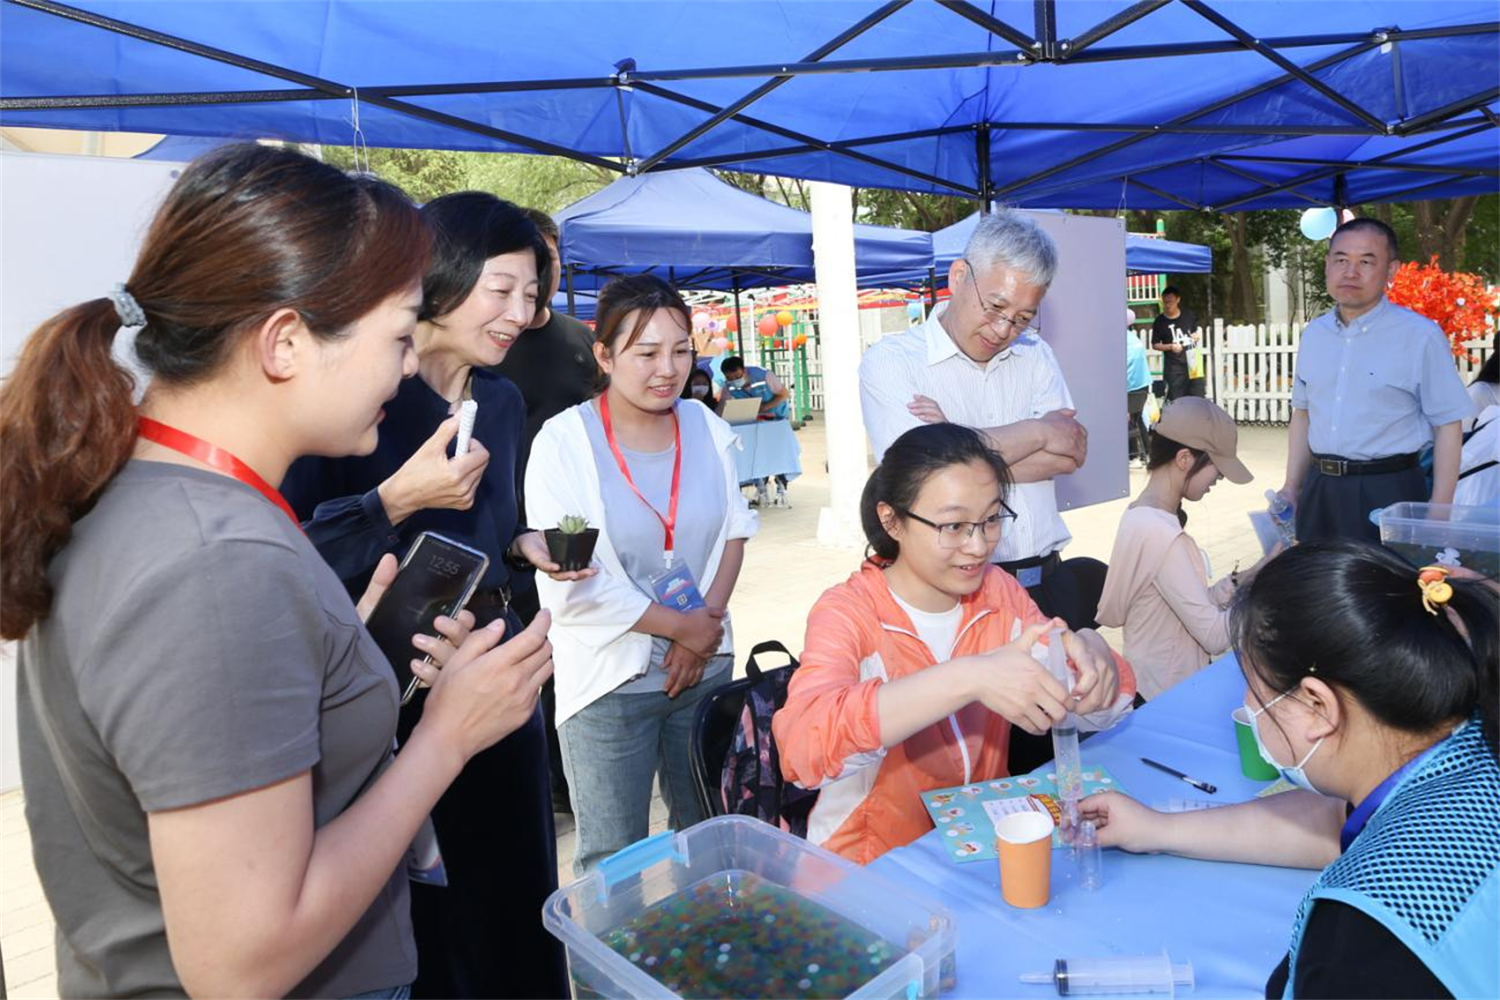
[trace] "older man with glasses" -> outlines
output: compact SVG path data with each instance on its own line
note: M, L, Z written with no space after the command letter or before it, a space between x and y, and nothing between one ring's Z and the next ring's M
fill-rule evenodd
M951 421L983 431L1005 458L1017 482L1010 502L1017 516L1006 524L991 558L1025 585L1043 612L1064 618L1072 628L1092 627L1094 608L1068 573L1059 573L1061 550L1071 538L1059 515L1052 478L1077 470L1086 458L1087 432L1075 419L1072 401L1053 352L1039 335L1038 311L1058 265L1053 240L1032 220L1018 213L998 212L981 218L963 254L949 269L950 300L936 309L925 323L881 339L866 352L859 369L864 420L878 462L895 437L918 424Z

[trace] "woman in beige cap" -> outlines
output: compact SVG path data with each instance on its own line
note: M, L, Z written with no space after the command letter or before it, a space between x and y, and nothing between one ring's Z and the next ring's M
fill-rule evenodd
M1152 431L1148 461L1149 482L1141 494L1122 516L1096 618L1101 625L1124 628L1125 656L1135 669L1141 698L1150 699L1191 675L1230 647L1228 603L1237 586L1246 582L1266 559L1248 571L1234 571L1210 585L1204 556L1195 541L1184 530L1183 500L1199 501L1222 476L1237 484L1249 483L1253 476L1236 456L1237 429L1231 417L1211 400L1187 396L1170 404Z

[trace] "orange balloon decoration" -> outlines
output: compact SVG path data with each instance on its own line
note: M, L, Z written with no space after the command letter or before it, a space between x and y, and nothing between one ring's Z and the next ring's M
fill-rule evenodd
M794 320L794 316L789 310L781 310L776 315L776 320L779 326L789 326Z
M807 342L808 338L806 334L798 334L792 341L792 346L795 348L803 348Z
M777 316L768 312L762 316L758 323L758 331L763 338L770 338L775 334L779 326Z
M739 332L739 319L737 315L731 314L728 318L725 324L725 329L733 334Z

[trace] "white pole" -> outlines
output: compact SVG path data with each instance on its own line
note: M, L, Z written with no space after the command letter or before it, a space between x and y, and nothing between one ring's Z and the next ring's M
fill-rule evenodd
M845 186L821 182L810 182L814 258L819 308L819 333L824 385L823 425L826 439L830 488L829 506L819 512L818 543L840 547L862 547L865 541L859 519L859 499L869 471L858 381L861 347L856 291L851 189Z

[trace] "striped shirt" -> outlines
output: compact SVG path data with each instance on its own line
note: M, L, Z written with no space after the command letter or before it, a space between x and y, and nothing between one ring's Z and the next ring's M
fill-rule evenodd
M1296 363L1291 406L1309 412L1309 446L1313 453L1365 460L1417 452L1433 441L1433 428L1473 416L1474 407L1459 376L1447 338L1433 321L1383 299L1373 309L1344 325L1335 309L1315 318L1303 331Z
M1074 406L1051 347L1033 335L1022 336L983 366L963 354L939 322L947 303L943 303L923 323L904 332L886 336L866 350L859 371L864 424L878 462L897 437L923 422L906 408L916 394L935 400L949 421L979 429L1003 426ZM1059 514L1052 481L1016 484L1006 501L1018 517L1007 526L991 558L998 563L1043 556L1062 549L1071 537Z

